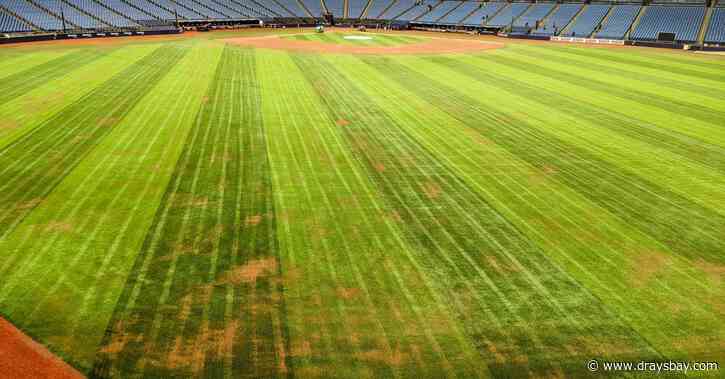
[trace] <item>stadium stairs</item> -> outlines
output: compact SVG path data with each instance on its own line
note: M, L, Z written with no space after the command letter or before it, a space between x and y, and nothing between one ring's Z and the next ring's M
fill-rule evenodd
M4 11L7 14L13 17L32 28L33 30L38 31L42 31L43 29L26 18L18 14L12 10L0 4L0 11Z
M714 7L707 7L706 10L700 29L698 33L697 41L699 44L703 44L705 39L705 36L709 28L710 20L711 20Z
M646 12L648 7L644 5L640 7L639 11L634 20L627 30L624 35L624 40L628 40L632 31L635 30L639 23L642 17Z
M560 30L558 34L560 35L564 35L570 31L570 30L576 23L579 18L585 11L589 6L590 5L585 3L581 6L579 10L565 26Z
M137 11L151 17L151 18L159 20L162 18L142 8L137 6L136 4L129 2L125 0L118 0L131 8L132 8Z

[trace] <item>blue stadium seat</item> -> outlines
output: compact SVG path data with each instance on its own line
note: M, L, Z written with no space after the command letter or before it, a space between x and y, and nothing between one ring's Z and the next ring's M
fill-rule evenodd
M412 7L416 4L416 0L397 0L391 7L387 9L383 15L381 15L380 19L393 19L400 15L407 10Z
M531 4L532 3L513 3L507 6L486 23L489 26L493 26L500 27L512 24L512 21L519 17L522 13L526 11Z
M533 35L544 36L549 36L557 34L570 23L572 19L580 10L583 5L581 4L561 4L558 9L539 25L537 29L532 32Z
M368 3L368 0L349 0L348 18L354 19L358 19L361 15Z
M160 7L155 4L145 0L122 0L136 8L140 9L147 13L154 15L162 20L174 20L175 16L173 12L165 8ZM183 16L179 15L179 18L183 18Z
M699 30L702 24L705 12L705 7L701 6L648 6L645 10L638 24L630 36L630 39L636 40L651 41L657 40L660 32L674 33L676 41L684 41L689 42L696 41Z
M711 16L709 26L705 36L705 42L710 43L725 43L725 8L714 8Z
M612 5L606 4L589 4L574 22L574 25L559 35L566 36L586 37L590 36L599 25L604 17L609 11Z
M304 5L309 11L313 17L322 17L323 13L324 13L322 7L320 0L301 0Z
M365 19L387 19L387 17L382 17L381 13L387 9L389 5L396 0L372 0L367 12ZM385 15L389 14L387 11Z
M335 18L343 18L344 16L345 11L344 0L325 0L325 3L327 8L329 12L333 14Z
M471 15L462 21L464 26L481 26L482 23L484 23L505 6L508 3L500 2L488 2L483 5Z
M47 9L58 17L64 17L67 23L71 23L82 29L97 30L109 29L110 25L100 21L80 11L76 8L60 1L61 0L36 0L36 3ZM72 25L68 25L68 29L72 29Z
M415 20L419 17L429 12L439 1L437 0L425 0L420 2L411 9L395 19L405 21L411 21Z
M524 13L514 21L514 26L518 26L522 27L526 26L534 28L537 22L543 19L552 9L556 5L553 3L537 3L529 7L525 13Z
M32 27L21 20L15 17L10 14L0 10L0 32L7 33L17 33L32 32Z
M6 8L26 19L28 21L44 30L51 31L57 31L62 30L62 23L61 19L52 15L46 11L39 8L27 1L23 0L6 0L3 4Z
M447 25L455 25L459 23L467 16L480 7L482 3L475 1L463 1L461 5L456 8L444 17L437 21L438 24Z
M297 0L277 0L281 6L283 6L288 9L292 12L294 16L303 18L310 17L307 13L300 5ZM267 0L265 3L276 1L274 0Z
M434 24L439 19L455 8L463 3L460 1L443 1L430 12L427 13L416 22Z
M135 27L139 27L140 25L121 15L106 8L91 0L65 0L77 7L86 13L102 21L102 22L111 26L124 28Z
M611 39L623 39L627 31L630 27L635 19L641 8L641 5L617 5L612 10L609 17L604 23L600 31L595 34L596 38Z

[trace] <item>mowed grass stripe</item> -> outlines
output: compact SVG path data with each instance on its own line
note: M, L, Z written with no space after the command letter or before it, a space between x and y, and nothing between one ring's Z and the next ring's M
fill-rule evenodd
M529 236L545 248L545 253L561 264L579 281L605 303L609 311L596 316L593 321L620 324L620 318L631 324L656 346L669 354L680 349L691 352L701 349L689 342L682 342L673 330L702 330L697 341L715 341L722 332L719 321L708 304L713 303L712 295L717 293L716 284L698 269L706 264L671 257L669 253L659 253L663 248L661 244L636 231L565 185L555 181L556 170L537 172L536 168L519 160L473 130L422 100L416 94L417 87L396 86L376 72L372 67L386 67L382 64L363 67L353 59L346 59L337 65L349 71L349 78L365 77L370 92L389 113L403 118L399 125L431 149L441 159L458 168L469 185L473 186ZM498 91L467 85L469 78L413 58L410 65L445 78L450 85L475 93L495 104L502 103L516 109L526 105L532 116L542 112ZM601 351L619 350L616 334L605 338L588 339L585 345ZM658 265L640 261L661 258L668 266L667 272L656 269L658 275L643 275L641 270L651 270ZM688 321L684 322L667 305L675 301L688 309ZM623 330L620 325L614 328L598 323L597 330Z
M344 128L354 150L382 189L387 201L402 202L393 207L409 227L408 234L420 248L431 251L428 255L452 256L457 262L448 263L464 268L468 283L475 283L465 295L478 300L481 305L499 302L504 304L504 308L478 307L472 304L469 312L479 314L479 323L471 322L466 325L476 344L482 339L486 342L478 347L489 360L489 367L495 375L504 375L522 368L513 359L514 354L522 354L528 357L528 368L541 374L545 372L580 370L574 362L565 362L561 368L543 359L543 354L558 355L547 343L562 346L551 339L565 336L580 328L570 309L562 309L560 304L547 301L555 297L538 278L547 278L547 284L555 283L562 289L576 284L562 285L563 275L555 279L557 267L542 268L542 256L528 258L537 254L534 248L515 238L524 238L483 201L473 193L449 170L436 163L433 157L408 137L395 130L385 130L384 125L394 125L393 121L381 116L383 112L372 103L350 82L345 80L330 65L317 62L313 65L301 63L303 70L328 102L328 112L351 123ZM520 327L527 324L528 311L541 317L544 313L555 318L558 332L551 335ZM502 364L490 355L490 346L512 346L506 363ZM486 258L499 260L501 266L512 268L512 272L498 272L484 263ZM515 323L522 329L507 336L502 330L509 323ZM445 275L446 281L458 283L455 273L463 272L454 269ZM475 250L485 251L487 256L466 256ZM406 156L408 166L402 165L395 157ZM494 292L491 299L481 297L488 290ZM442 269L447 265L444 261L432 266ZM491 219L485 226L476 223ZM462 296L453 290L450 297ZM465 320L465 312L458 315Z
M0 127L0 150L41 124L53 115L82 97L150 52L159 45L144 45L121 48L113 48L107 54L98 52L104 56L65 74L50 78L41 85L7 102L0 105L0 124L5 125ZM36 54L28 54L32 57Z
M0 240L4 237L82 160L85 155L105 137L164 75L168 69L182 58L186 50L171 46L158 49L107 81L99 87L64 109L16 141L0 150L0 192L0 203L5 211L0 211Z
M669 96L665 93L659 94L654 93L654 90L648 91L637 89L625 82L616 82L606 77L597 78L587 75L588 70L573 66L568 70L563 70L562 65L554 64L544 61L537 61L537 64L531 64L532 58L527 55L526 51L517 50L512 52L506 51L506 55L496 54L484 54L478 55L479 58L544 75L576 87L580 86L636 103L644 109L651 107L666 112L691 118L705 124L718 125L725 124L725 111L712 108Z
M34 51L30 52L24 51L17 51L12 54L2 54L0 61L0 80L17 73L18 72L30 69L41 65L47 62L73 52L74 50L67 49L69 50L53 51Z
M427 377L482 377L486 371L469 342L446 309L447 305L435 287L435 282L427 276L409 246L402 240L394 224L399 222L380 201L364 173L358 170L335 121L325 112L317 112L320 107L313 89L306 83L303 75L284 54L265 55L261 67L265 68L264 88L270 100L265 111L270 128L277 196L281 211L282 239L288 268L300 273L288 301L293 360L296 374L303 377L333 369L337 377L359 377L371 372L376 376L423 375ZM339 326L351 323L353 333ZM289 73L285 78L279 78L279 69ZM339 322L331 317L331 312L339 312ZM326 267L337 268L329 273ZM318 333L322 334L322 339L314 337ZM400 254L386 254L397 250ZM318 207L319 200L326 206Z
M629 81L635 86L641 83L658 89L665 93L669 90L677 90L682 96L675 97L696 104L701 104L716 109L720 109L725 106L725 90L723 86L725 79L719 80L711 75L707 81L683 74L677 75L640 66L629 65L593 57L579 53L587 49L569 50L533 48L525 50L527 54L548 61L564 60L569 65L574 65L597 71L601 75L605 75L612 78L620 77L622 81Z
M60 76L65 75L82 66L90 63L104 55L101 51L88 49L84 49L68 53L37 66L30 67L24 70L0 79L0 88L4 89L0 93L0 103L5 103L35 88L42 85L46 82Z
M703 56L695 58L690 56L686 57L680 54L653 54L649 52L640 51L629 54L624 54L621 52L613 52L606 49L585 49L573 47L562 47L561 50L567 51L576 51L576 54L595 58L609 62L619 63L623 65L638 67L644 67L650 69L662 71L677 76L683 75L708 81L716 81L721 82L725 79L725 75L721 72L725 67L725 61L716 57L709 62L705 60Z
M3 261L16 260L1 289L6 298L35 299L18 303L19 307L5 307L11 317L22 314L20 325L82 371L90 369L96 347L102 337L125 278L151 221L174 163L181 149L174 142L177 135L182 135L191 123L193 104L198 104L208 80L205 74L207 62L214 61L214 49L196 46L155 88L144 95L144 99L65 179L27 219L6 239L0 242L0 250L9 250ZM185 77L192 72L195 76L192 81ZM177 96L183 96L184 101L176 101Z
M102 355L94 371L98 375L139 370L150 376L168 375L287 376L284 353L278 350L280 343L286 352L286 334L283 327L284 307L279 281L275 280L280 271L277 253L275 214L271 195L272 191L263 125L256 108L260 99L255 81L254 55L251 51L228 47L224 52L208 96L208 102L202 109L157 216L127 284L106 338L106 345L132 334L135 339L113 354ZM239 99L239 106L228 99Z
M605 128L681 156L725 174L725 147L708 143L676 132L669 132L649 123L639 120L634 120L614 109L609 109L587 104L588 100L587 96L579 96L575 97L567 94L563 89L557 90L548 85L540 85L533 81L520 80L510 76L505 77L491 71L484 65L477 65L472 62L446 57L431 57L429 61L451 68L475 81L481 82L518 96L524 96L530 100L551 108L564 107L569 115L578 119L585 120L596 126Z
M720 253L725 247L722 237L725 226L725 217L687 199L597 157L578 146L571 145L545 131L530 125L523 117L504 113L480 103L469 95L442 83L423 78L416 71L389 59L382 62L370 62L387 67L380 72L403 85L417 88L435 105L463 123L471 126L485 137L543 171L555 169L557 178L604 208L668 246L679 254L692 259L702 259L712 262L724 262L725 258Z

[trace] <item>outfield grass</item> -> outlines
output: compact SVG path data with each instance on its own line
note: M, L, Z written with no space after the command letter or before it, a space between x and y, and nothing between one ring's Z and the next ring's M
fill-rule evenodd
M377 56L331 55L247 49L225 44L213 35L185 39L100 46L41 46L0 50L0 313L84 373L100 377L174 376L247 377L587 377L587 360L725 360L725 59L650 49L609 49L553 44L508 43L505 48L466 55ZM370 34L372 41L352 41L329 33L286 36L294 39L387 46L422 41L425 37Z

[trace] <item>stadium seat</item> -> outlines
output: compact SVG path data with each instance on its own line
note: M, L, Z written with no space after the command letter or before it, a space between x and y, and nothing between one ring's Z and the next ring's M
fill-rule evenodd
M345 0L325 0L325 4L329 12L334 15L334 17L339 19L344 18L345 14Z
M24 18L33 24L44 30L51 31L57 31L62 30L62 23L61 19L52 15L46 11L39 8L30 2L23 0L8 0L2 4L8 9Z
M554 8L555 4L553 3L537 3L532 5L520 16L514 21L514 26L535 28L537 22L543 19Z
M324 12L322 8L322 6L320 0L301 0L304 5L309 11L313 17L322 17Z
M653 41L657 39L660 32L674 33L676 41L682 41L691 42L697 40L697 35L703 20L705 13L705 6L661 6L653 5L645 8L644 13L641 17L639 22L634 30L630 35L630 39L634 40Z
M600 24L612 6L608 4L589 4L574 21L573 25L567 28L564 32L559 35L563 36L589 37Z
M427 13L416 22L434 24L439 19L463 3L460 1L443 1L431 11Z
M363 11L368 4L368 0L349 0L348 18L357 19L361 16Z
M7 33L24 32L28 32L32 31L32 27L21 20L4 11L0 9L0 32Z
M371 4L368 8L365 19L388 19L385 17L381 17L383 12L396 0L371 0ZM390 14L387 11L386 14Z
M725 43L725 8L721 7L713 9L713 12L711 16L709 26L705 36L705 42L710 43Z
M140 25L125 17L113 11L108 8L104 7L92 0L65 0L70 4L77 7L87 14L100 20L104 23L111 26L124 28L135 27L139 27Z
M481 3L480 7L472 14L463 20L462 19L463 26L479 26L487 20L489 19L506 5L508 3L500 2L489 2L487 3Z
M532 32L533 35L544 36L549 36L558 34L561 30L567 26L575 15L580 11L582 4L561 4L557 10L542 22L540 23L539 27Z
M493 26L500 27L513 24L516 18L517 18L524 12L528 9L531 3L511 3L502 10L486 23L489 26Z
M442 18L437 21L437 24L446 25L455 25L459 23L467 16L480 7L482 3L475 1L461 1L459 6Z
M601 28L602 29L595 33L596 38L611 39L623 39L636 17L642 7L639 5L616 5L611 11L607 20L602 24Z

